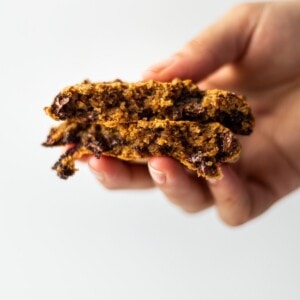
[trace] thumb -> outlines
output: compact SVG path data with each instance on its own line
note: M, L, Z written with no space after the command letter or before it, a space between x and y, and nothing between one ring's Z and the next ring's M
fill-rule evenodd
M262 4L243 4L234 8L221 19L189 42L178 52L168 59L151 67L143 73L144 80L150 79L164 81L168 81L176 77L183 79L191 79L195 81L201 80L225 64L232 62L242 57L246 51L259 18L260 13L264 5Z

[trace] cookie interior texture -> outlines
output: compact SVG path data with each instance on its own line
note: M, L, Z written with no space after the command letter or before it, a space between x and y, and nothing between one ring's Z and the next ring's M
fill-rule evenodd
M68 87L61 91L55 98L51 106L45 108L47 114L56 120L70 120L82 123L89 122L103 124L103 123L115 125L122 123L130 123L142 120L149 121L166 119L176 121L182 120L187 121L195 121L202 124L212 122L218 122L238 134L247 134L251 133L253 125L253 118L249 106L244 97L235 94L227 91L217 90L213 90L201 91L196 84L189 80L182 80L176 79L171 82L163 82L149 81L133 83L126 83L119 80L111 82L90 83L86 81L80 84Z
M125 160L133 161L154 156L170 156L179 161L189 169L194 171L200 176L207 178L217 178L221 176L220 165L236 161L239 157L241 148L235 134L247 135L252 132L254 121L250 108L244 97L226 91L216 90L201 91L198 87L189 80L182 80L176 79L171 82L166 83L151 81L132 83L127 83L120 81L93 83L87 82L69 87L61 91L55 98L51 106L45 108L47 114L56 120L63 121L56 127L52 128L44 145L49 146L72 145L53 167L61 178L67 178L76 171L74 161L86 154L93 154L99 157L103 155L113 156Z

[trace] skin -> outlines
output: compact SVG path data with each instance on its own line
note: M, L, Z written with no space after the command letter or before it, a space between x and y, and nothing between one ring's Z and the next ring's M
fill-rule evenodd
M184 79L189 78L198 83L201 89L214 88L225 89L247 96L256 120L254 132L250 137L240 137L242 145L242 156L236 164L222 166L223 179L206 181L185 170L179 163L168 157L156 157L149 159L148 165L130 164L110 157L88 158L88 164L98 180L108 189L141 189L156 186L163 192L170 201L189 212L199 212L213 205L215 206L221 218L226 224L234 226L243 224L261 214L277 201L300 186L300 69L300 1L295 1L238 5L221 19L194 38L170 58L148 69L144 74L144 80L150 79L168 81L176 77Z

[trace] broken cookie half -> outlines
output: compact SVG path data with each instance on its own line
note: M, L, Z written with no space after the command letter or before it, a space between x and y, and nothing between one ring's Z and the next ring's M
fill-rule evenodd
M152 81L133 83L126 83L119 80L111 82L93 83L87 82L69 87L60 92L55 98L53 104L44 110L54 119L62 121L58 126L51 129L47 139L43 145L48 147L66 145L73 145L60 158L53 167L61 178L66 179L76 171L75 160L87 154L112 156L123 160L132 161L155 156L169 156L174 158L191 170L195 171L197 175L206 178L217 178L221 176L220 164L235 162L239 157L241 149L240 144L235 134L247 135L252 132L254 121L250 108L245 98L230 92L218 90L201 91L198 87L189 80L182 80L177 79L167 83Z

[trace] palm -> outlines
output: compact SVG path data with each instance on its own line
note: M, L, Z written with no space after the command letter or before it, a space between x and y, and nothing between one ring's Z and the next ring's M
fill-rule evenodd
M277 105L266 107L262 109L260 103L265 102L271 103L272 99L268 99L258 93L256 97L254 94L251 101L256 119L256 126L253 135L249 138L242 139L243 153L239 164L236 169L239 173L247 182L248 189L253 198L258 198L270 204L298 186L300 181L300 166L297 153L299 153L300 147L298 140L299 130L295 130L296 120L300 118L300 107L299 100L295 97L293 102L288 94L278 94L281 100ZM300 95L300 90L298 90L298 98ZM294 163L298 161L298 166Z
M268 205L299 186L300 178L300 163L299 156L300 148L299 137L300 127L299 123L300 117L300 41L293 42L293 47L283 47L283 45L289 45L293 37L297 36L297 26L284 28L286 23L284 18L274 18L274 12L267 11L262 14L260 28L253 33L246 55L237 63L224 67L206 80L206 86L230 89L247 96L252 107L256 122L255 130L250 138L241 138L243 149L241 160L236 166L236 170L246 183L250 194L253 198L260 199ZM280 28L285 34L280 36L268 33L275 28Z

